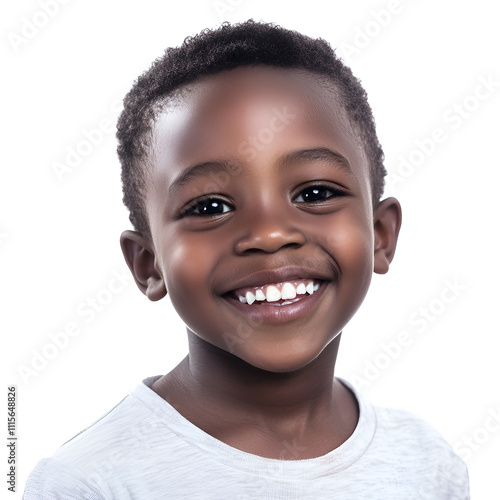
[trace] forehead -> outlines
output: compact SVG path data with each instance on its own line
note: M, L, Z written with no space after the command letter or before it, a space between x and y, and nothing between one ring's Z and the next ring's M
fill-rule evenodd
M153 178L156 185L169 186L191 165L203 162L221 160L233 162L236 166L245 168L254 163L276 160L276 155L295 149L328 146L346 158L359 181L369 186L369 169L362 142L351 123L337 89L325 78L303 70L285 69L261 66L239 68L206 77L183 88L175 105L160 113L153 128L152 141L154 160Z

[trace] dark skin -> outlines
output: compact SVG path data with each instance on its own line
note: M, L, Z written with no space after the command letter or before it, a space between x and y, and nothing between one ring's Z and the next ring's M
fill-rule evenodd
M160 300L168 293L174 307L187 326L190 353L176 368L159 379L151 388L200 429L235 448L264 457L279 459L303 459L321 456L343 444L355 430L359 416L355 395L333 376L342 329L361 304L367 292L373 272L386 273L394 255L401 219L401 207L396 199L388 198L373 206L369 165L361 142L335 92L308 72L258 66L238 69L205 78L189 86L176 107L159 115L153 130L152 159L146 202L152 238L127 230L120 237L123 254L139 288L151 300ZM314 273L325 284L312 309L302 316L278 321L256 320L251 313L257 307L280 307L271 305L245 305L246 309L236 308L226 295L254 272L301 265L305 279ZM209 173L202 168L177 190L166 193L183 172L193 165L216 160L217 164ZM272 134L261 132L272 127Z

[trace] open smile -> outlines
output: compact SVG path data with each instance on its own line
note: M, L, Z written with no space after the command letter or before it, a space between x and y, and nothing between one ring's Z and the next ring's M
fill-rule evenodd
M306 296L311 295L319 289L321 280L307 279L296 279L278 283L272 283L260 286L242 287L234 290L230 293L233 298L237 298L240 302L250 304L266 304L281 305L294 302L302 299L301 295Z
M268 284L257 287L246 287L234 290L223 295L223 297L228 303L246 316L259 322L272 322L277 323L295 320L310 313L320 299L323 294L328 282L324 280L312 279L297 279L285 282Z

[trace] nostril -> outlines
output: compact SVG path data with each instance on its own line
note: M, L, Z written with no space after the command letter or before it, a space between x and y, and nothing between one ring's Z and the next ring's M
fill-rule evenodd
M282 246L281 248L289 247L292 248L300 248L302 245L302 243L292 242L290 243L288 243Z
M297 249L302 247L302 243L293 242L282 244L274 244L277 242L272 242L271 244L263 245L257 248L250 248L245 251L245 253L261 253L263 252L267 254L274 253L280 250L285 248L290 249Z
M241 221L241 228L242 232L234 242L234 251L239 254L253 254L257 252L263 252L267 254L274 253L283 247L292 248L300 248L306 243L307 239L305 233L302 229L289 224L288 220L276 213L271 213L267 215L254 215L251 220Z

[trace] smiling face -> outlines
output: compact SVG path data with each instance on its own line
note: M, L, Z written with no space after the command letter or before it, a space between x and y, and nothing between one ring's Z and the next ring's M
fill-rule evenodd
M363 301L371 280L377 241L377 223L374 218L369 167L362 145L335 93L309 73L257 66L238 69L208 77L189 86L179 105L160 115L153 130L154 155L146 202L152 237L144 246L152 257L149 271L138 273L128 261L140 287L153 300L160 298L166 288L174 307L192 334L248 363L264 370L279 372L295 370L309 364L338 335Z

